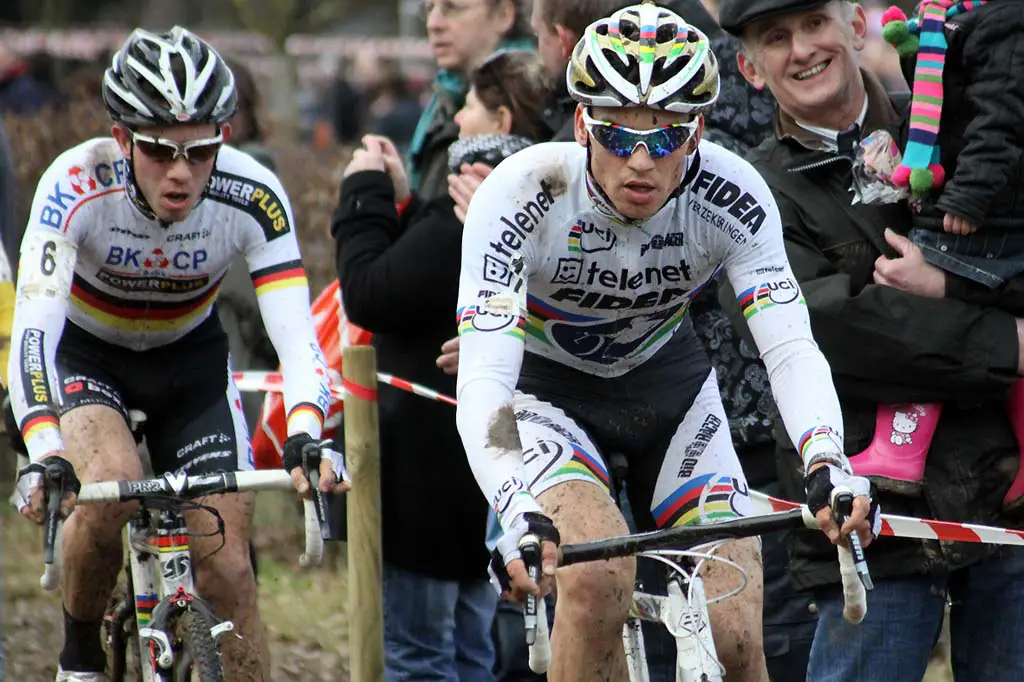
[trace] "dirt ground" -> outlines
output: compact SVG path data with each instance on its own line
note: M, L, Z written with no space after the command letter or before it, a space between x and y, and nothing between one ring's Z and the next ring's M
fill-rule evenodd
M344 613L348 597L343 565L312 570L300 569L296 561L302 550L298 516L293 529L281 520L295 516L289 500L274 493L263 493L257 516L257 547L260 569L260 606L271 641L274 682L347 682L347 621ZM13 513L3 493L0 503L0 535L3 572L3 645L7 682L49 682L55 678L57 658L62 644L62 615L59 597L40 588L38 582L41 571L41 537L37 529Z

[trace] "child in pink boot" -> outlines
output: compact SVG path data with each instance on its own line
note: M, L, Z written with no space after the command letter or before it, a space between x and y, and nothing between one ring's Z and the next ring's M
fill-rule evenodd
M927 261L951 274L995 291L1008 279L1024 272L1024 5L1016 0L923 0L912 20L894 6L883 15L883 36L897 48L913 96L906 149L892 180L895 185L910 186L914 216L910 239L921 248ZM928 450L942 410L939 404L880 406L874 440L864 452L850 458L856 474L874 477L880 487L910 494L918 493ZM1008 408L1018 441L1024 446L1024 383L1019 382L1010 390ZM1015 507L1024 501L1024 461L1003 502L1006 507ZM956 295L957 277L947 277L946 296Z

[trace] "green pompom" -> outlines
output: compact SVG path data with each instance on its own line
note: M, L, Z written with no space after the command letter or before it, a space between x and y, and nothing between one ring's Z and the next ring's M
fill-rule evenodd
M911 56L917 53L919 48L919 38L915 35L909 35L907 39L901 43L895 46L900 59Z
M934 175L928 168L916 168L912 170L910 177L910 187L914 195L921 196L927 194L934 186Z
M892 45L897 46L905 40L911 34L906 21L894 20L889 22L883 27L882 36L885 41Z

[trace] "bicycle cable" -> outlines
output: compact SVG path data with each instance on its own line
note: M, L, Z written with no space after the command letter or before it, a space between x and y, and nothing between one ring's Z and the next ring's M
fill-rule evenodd
M692 604L694 596L694 578L708 561L719 561L734 568L741 575L741 583L737 588L711 599L705 598L705 607L736 595L743 591L749 582L749 576L743 567L731 560L714 554L723 542L713 543L707 551L661 549L638 553L639 556L658 561L666 565L673 571L685 577L687 582L686 602ZM726 671L714 652L709 649L699 635L700 623L695 624L696 629L683 625L681 629L670 623L663 623L671 636L678 638L682 636L694 638L700 645L708 659L715 661L718 666L720 674L725 675ZM691 571L678 561L683 558L698 559Z
M147 497L143 502L144 506L166 511L176 507L179 512L191 511L205 511L211 514L218 521L216 530L206 533L199 533L189 530L186 534L191 538L199 538L220 536L220 545L198 560L193 561L193 568L197 567L223 549L226 545L226 527L222 516L216 508L191 500L186 500L175 496L155 494ZM152 548L148 545L142 545L132 542L135 548L144 552L153 553ZM147 536L151 535L152 530L147 532Z

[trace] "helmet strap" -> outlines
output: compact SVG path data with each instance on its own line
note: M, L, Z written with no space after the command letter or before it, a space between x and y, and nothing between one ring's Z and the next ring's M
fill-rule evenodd
M128 197L132 204L147 218L151 220L158 220L136 179L134 164L135 159L134 157L135 149L134 140L129 137L130 153L126 170L127 176L125 186Z

